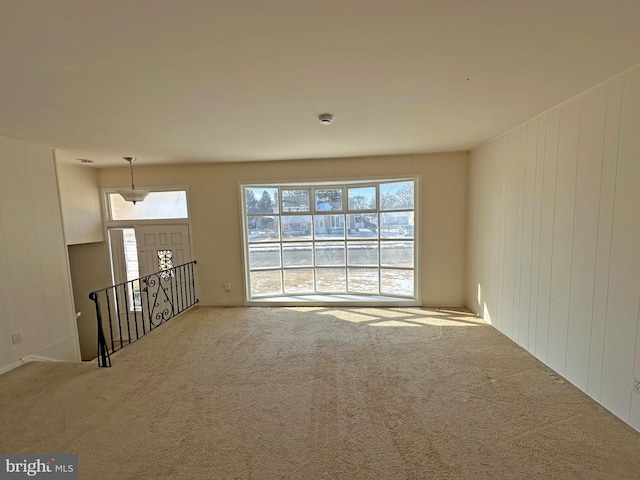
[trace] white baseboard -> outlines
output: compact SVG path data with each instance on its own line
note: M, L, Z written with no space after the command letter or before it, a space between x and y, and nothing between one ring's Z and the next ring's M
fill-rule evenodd
M25 364L33 361L54 362L67 362L70 360L63 360L45 356L39 355L27 355L21 359L22 363Z
M10 364L0 368L0 375L4 374L27 363L36 361L47 362L71 362L68 360L63 360L45 356L30 354L32 355L27 355L19 360Z
M10 371L20 366L24 363L21 358L21 360L12 363L1 368L0 369L0 375L1 375Z

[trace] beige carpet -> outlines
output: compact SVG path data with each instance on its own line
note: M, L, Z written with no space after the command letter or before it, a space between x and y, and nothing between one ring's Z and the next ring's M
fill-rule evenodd
M304 309L210 308L200 307L176 319L113 356L113 368L99 370L95 364L29 364L0 376L0 451L4 453L79 453L80 479L578 479L640 479L640 435L489 326L469 314L415 309L356 309L308 308Z

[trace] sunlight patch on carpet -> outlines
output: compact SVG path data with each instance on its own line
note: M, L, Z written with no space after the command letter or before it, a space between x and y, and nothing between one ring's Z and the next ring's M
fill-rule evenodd
M340 310L332 310L318 313L321 315L330 315L342 320L351 322L356 323L372 321L379 320L379 318L374 316L368 315L359 314L348 311Z
M379 327L420 327L422 326L415 323L412 323L404 322L397 320L389 320L380 322L372 323L371 322L370 326Z

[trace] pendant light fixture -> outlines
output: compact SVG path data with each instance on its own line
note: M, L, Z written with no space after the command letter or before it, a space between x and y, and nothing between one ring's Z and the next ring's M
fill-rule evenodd
M131 180L131 189L123 189L117 190L117 193L121 195L125 201L132 202L135 206L136 202L142 202L147 196L150 192L143 190L135 189L134 182L133 168L132 164L136 161L136 157L123 157L124 160L128 162L130 166Z

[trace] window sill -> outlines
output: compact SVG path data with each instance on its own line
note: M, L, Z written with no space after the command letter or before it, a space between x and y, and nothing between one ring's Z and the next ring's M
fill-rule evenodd
M337 306L383 306L387 307L406 306L420 306L423 304L419 300L394 297L371 295L350 295L346 294L330 295L315 294L313 295L295 295L272 297L256 299L245 301L244 306L278 307L283 306L324 306L328 305Z

